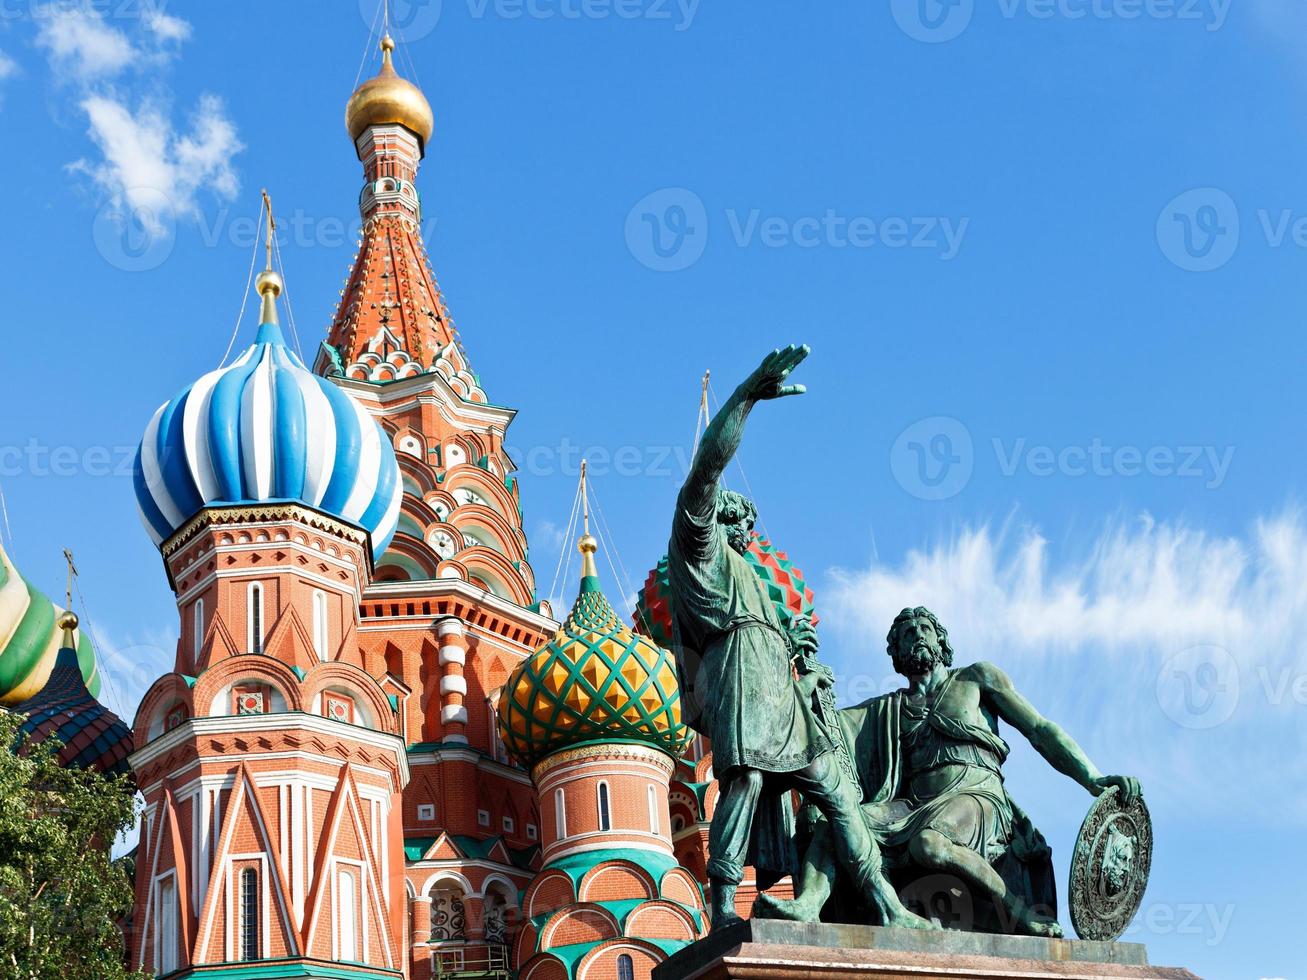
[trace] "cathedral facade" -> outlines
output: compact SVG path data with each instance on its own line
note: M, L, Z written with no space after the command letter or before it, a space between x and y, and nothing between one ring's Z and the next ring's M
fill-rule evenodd
M160 550L181 621L175 669L150 687L133 722L131 766L144 801L129 965L159 976L480 978L635 980L708 930L702 869L714 792L706 748L682 724L674 662L649 629L627 626L604 597L587 534L576 606L560 623L537 594L513 463L503 446L515 412L489 399L451 322L422 239L418 168L433 134L433 113L423 93L395 72L390 38L382 40L380 72L353 92L345 112L348 131L363 169L361 242L328 335L310 364L285 345L279 321L280 276L269 267L255 280L262 308L256 342L233 361L186 386L150 420L138 453L135 480L143 523Z

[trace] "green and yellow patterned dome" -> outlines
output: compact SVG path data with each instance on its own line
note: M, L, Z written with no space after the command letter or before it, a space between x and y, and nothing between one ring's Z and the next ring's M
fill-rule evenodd
M62 632L57 624L63 610L23 578L0 546L0 704L14 705L40 692L50 677L62 643ZM98 694L100 682L89 637L77 630L75 648L84 681L93 696Z
M582 587L570 614L556 635L518 666L508 680L498 708L499 733L509 753L528 768L554 752L583 743L618 740L648 743L677 758L684 752L693 735L682 719L679 689L673 655L623 624L600 589L594 563L597 541L587 533L578 544L584 557Z

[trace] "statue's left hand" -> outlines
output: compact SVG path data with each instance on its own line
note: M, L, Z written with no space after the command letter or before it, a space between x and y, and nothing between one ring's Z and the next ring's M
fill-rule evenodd
M1112 787L1116 787L1119 791L1122 803L1128 805L1141 796L1142 790L1140 782L1137 778L1119 775L1110 775L1100 777L1093 781L1091 792L1096 796Z

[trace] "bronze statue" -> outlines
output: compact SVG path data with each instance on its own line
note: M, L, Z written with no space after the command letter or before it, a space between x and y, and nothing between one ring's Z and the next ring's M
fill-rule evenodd
M1050 853L1044 839L1006 793L1000 769L1010 750L998 731L1001 720L1022 734L1053 767L1096 796L1114 789L1124 807L1143 807L1139 781L1128 776L1103 776L1064 729L1040 715L997 666L982 662L955 669L947 631L929 610L919 607L902 610L888 633L887 648L896 670L908 679L908 687L839 712L841 732L857 770L867 825L882 846L893 881L909 888L914 877L941 873L965 885L980 902L976 918L961 927L1059 937ZM754 910L758 916L817 921L838 882L829 826L817 821L796 886L796 900L787 902L760 895ZM1118 843L1109 853L1107 873L1120 875L1126 848ZM847 906L834 915L849 917Z
M804 393L804 386L785 384L790 372L809 354L806 345L773 351L734 392L709 424L677 503L668 553L676 652L686 722L712 740L714 767L721 793L710 831L708 873L711 880L713 929L718 929L737 919L733 902L747 861L758 869L761 887L794 869L793 818L789 795L795 788L824 815L827 828L825 856L842 868L881 924L930 928L930 924L907 910L883 875L880 850L860 810L856 783L838 763L833 740L813 713L811 681L801 690L790 662L793 654L815 650L815 633L800 621L792 632L784 626L755 573L743 558L757 514L751 501L720 486L721 475L741 443L745 421L758 402ZM828 672L815 682L830 685Z

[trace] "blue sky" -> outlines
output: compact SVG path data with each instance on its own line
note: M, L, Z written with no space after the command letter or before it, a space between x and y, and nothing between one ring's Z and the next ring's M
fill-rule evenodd
M773 345L802 340L814 348L798 375L810 394L759 408L741 458L769 534L809 573L846 700L869 696L887 681L882 636L900 606L929 603L949 626L961 660L996 659L1043 710L1067 724L1102 769L1141 776L1159 833L1151 887L1130 938L1148 942L1153 960L1217 978L1304 978L1293 869L1307 860L1304 735L1307 712L1307 527L1302 514L1307 218L1307 16L1293 0L989 0L730 4L667 0L450 0L397 8L403 71L429 94L437 125L420 177L431 258L489 397L522 410L512 430L537 578L551 586L582 452L588 455L622 569L607 574L614 597L630 592L663 549L671 503L694 430L699 376L711 367L718 399ZM62 5L0 0L0 121L6 233L0 244L7 317L0 472L10 523L4 541L24 573L53 593L62 589L62 547L74 548L115 707L129 715L141 690L170 663L176 617L159 558L138 523L125 461L156 406L223 358L242 303L260 187L272 191L298 336L307 351L323 337L352 254L360 173L341 120L368 44L374 0ZM1089 797L1018 748L1008 784L1052 842L1060 877ZM236 344L252 341L251 309Z

